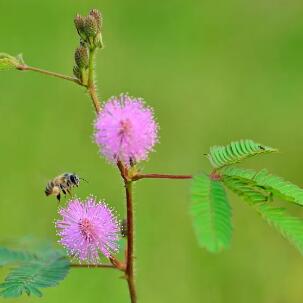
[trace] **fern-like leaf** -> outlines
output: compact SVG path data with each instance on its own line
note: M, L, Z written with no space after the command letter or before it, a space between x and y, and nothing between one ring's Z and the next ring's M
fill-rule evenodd
M215 146L211 147L209 152L207 156L212 166L218 169L240 162L245 159L253 156L259 154L277 152L277 149L256 143L251 140L242 140L233 142L225 146Z
M261 204L255 205L256 209L267 222L274 227L287 239L299 250L302 255L303 253L303 220L299 218L288 215L283 208L276 208L272 207L267 204Z
M231 209L223 186L220 181L211 180L207 175L196 176L193 180L192 191L192 201L191 212L193 219L194 228L200 245L211 252L218 252L225 248L229 247L232 234Z
M244 179L236 177L224 176L222 180L225 186L242 198L247 201L251 202L256 203L264 202L270 200L272 194L268 192L262 188L257 186L252 182L249 180Z
M249 182L255 186L262 188L267 192L272 194L284 200L296 203L296 204L303 205L303 189L292 183L283 179L283 178L271 174L266 170L264 169L258 172L254 170L246 169L235 167L227 167L222 171L223 177L223 181L229 178L240 179L244 182Z
M41 258L24 263L19 267L12 270L6 278L4 283L0 284L0 288L3 288L0 295L7 298L21 296L24 292L28 295L42 296L40 289L55 286L62 280L64 279L68 272L70 265L68 259L60 252L54 251Z
M35 254L25 251L12 250L4 247L0 247L0 266L1 266L12 263L20 263L25 262L32 261L37 259L37 256Z

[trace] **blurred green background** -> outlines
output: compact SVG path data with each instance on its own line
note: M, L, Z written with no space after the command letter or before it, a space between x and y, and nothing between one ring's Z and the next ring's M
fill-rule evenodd
M50 1L26 0L0 0L1 51L16 54L22 52L28 64L71 75L74 51L79 40L73 25L73 19L77 11L85 15L90 8L99 8L104 14L104 40L106 47L97 57L98 88L102 99L125 92L142 97L154 108L160 127L160 143L148 161L142 165L145 172L179 173L196 173L210 170L208 162L203 155L212 144L224 144L236 139L249 138L281 149L280 154L254 158L246 162L247 167L265 168L303 186L302 162L303 142L302 122L303 98L303 3L297 0L281 1L263 0L197 1L142 1L122 0L100 1L54 0ZM139 302L190 302L303 303L303 259L295 249L264 223L253 210L233 195L230 195L233 207L234 234L232 248L218 255L212 255L197 246L188 212L190 183L186 181L144 180L135 185L136 231L136 267ZM28 235L57 241L53 223L57 216L55 198L45 198L43 190L48 179L64 171L74 171L90 181L83 185L76 192L81 198L93 193L117 208L122 218L124 211L124 191L117 170L98 155L98 150L92 139L94 112L90 100L84 91L71 83L30 72L17 72L0 73L1 179L0 228L2 242ZM74 269L58 287L45 290L43 299L23 297L9 302L129 302L126 284L115 271ZM303 212L296 208L294 212L303 217Z

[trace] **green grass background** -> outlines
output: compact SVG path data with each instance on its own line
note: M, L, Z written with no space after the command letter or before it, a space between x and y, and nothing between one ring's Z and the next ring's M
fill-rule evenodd
M84 14L91 8L98 8L104 13L104 40L106 47L97 57L97 72L99 93L103 100L123 92L142 97L154 108L160 127L160 143L148 161L142 165L145 172L179 173L196 173L211 169L204 155L210 145L227 143L235 139L249 138L281 149L280 154L251 159L247 163L248 167L265 168L303 186L303 134L302 130L303 86L303 3L296 0L165 1L106 0L102 1L58 0L47 1L29 0L0 0L0 51L16 54L23 52L26 63L70 75L73 64L73 53L79 41L72 23L76 12ZM189 215L189 181L143 180L135 185L136 245L136 268L139 302L150 303L160 302L267 303L302 303L303 257L264 222L246 205L232 194L234 230L232 247L224 253L212 255L197 246ZM117 170L98 155L98 150L92 139L94 112L88 96L82 89L68 82L29 72L15 72L0 73L1 179L0 221L1 243L26 235L57 240L53 223L57 215L55 198L45 198L43 190L49 178L65 171L74 171L90 181L77 189L77 195L84 197L91 193L113 205L123 217L124 207L124 192ZM42 299L24 297L7 302L129 302L126 284L115 271L74 269L59 287L46 290ZM303 217L303 212L297 208L293 212Z

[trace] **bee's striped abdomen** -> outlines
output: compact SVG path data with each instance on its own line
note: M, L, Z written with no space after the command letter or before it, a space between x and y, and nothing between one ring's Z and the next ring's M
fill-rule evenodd
M45 191L46 196L48 196L52 194L53 189L54 185L53 181L49 181L51 182L48 182L46 186Z

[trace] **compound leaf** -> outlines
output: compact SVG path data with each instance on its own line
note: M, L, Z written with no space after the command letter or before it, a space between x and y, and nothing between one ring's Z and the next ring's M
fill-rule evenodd
M220 181L212 180L206 175L200 175L193 178L192 193L192 199L191 212L193 219L193 223L199 244L211 252L218 252L230 246L232 233L231 210L224 188Z
M35 260L37 258L35 254L25 251L12 250L4 247L0 247L0 266L2 266L11 263L17 263L30 261Z
M271 174L266 170L264 169L258 172L250 169L245 169L237 167L226 167L222 172L223 177L223 181L228 187L231 180L239 180L263 191L278 197L284 200L292 202L303 206L303 189L292 183L283 179L283 178Z
M258 154L270 153L279 151L277 149L260 144L255 142L251 140L242 140L233 142L225 146L215 146L211 147L209 152L207 156L210 162L214 168L218 169L240 162L245 159L254 156Z
M11 270L3 283L0 284L0 288L4 289L0 292L0 296L7 298L21 296L24 292L28 295L42 296L40 288L45 288L55 286L62 280L64 279L68 272L70 267L70 264L67 258L60 251L54 251L46 253L45 257L41 256L37 259L23 263L18 267Z
M255 205L256 209L267 222L274 227L299 250L302 255L303 253L303 220L299 218L288 215L283 208L278 208L272 207L267 204L262 203L262 204Z

